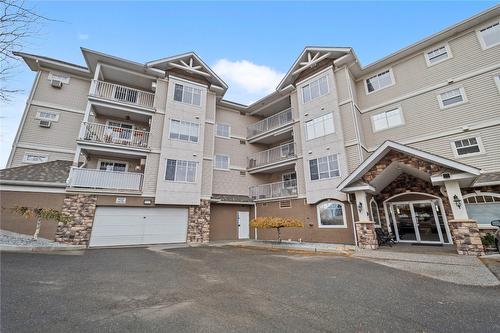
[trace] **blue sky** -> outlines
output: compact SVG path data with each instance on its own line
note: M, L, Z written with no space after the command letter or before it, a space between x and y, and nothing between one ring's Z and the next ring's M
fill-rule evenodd
M144 62L193 50L230 85L226 98L237 102L248 103L256 100L271 92L305 46L309 45L353 47L362 63L366 65L416 41L493 6L494 2L322 2L83 2L28 2L40 13L57 21L46 22L37 37L29 40L23 51L52 57L66 61L84 65L79 47L84 47L140 62ZM0 168L5 165L24 107L35 74L21 64L10 82L10 86L25 90L8 104L1 105L0 152Z

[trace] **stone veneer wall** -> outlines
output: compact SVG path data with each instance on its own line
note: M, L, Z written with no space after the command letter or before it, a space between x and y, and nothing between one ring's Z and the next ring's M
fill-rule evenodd
M377 237L375 231L375 226L374 222L370 221L359 221L355 223L356 230L358 241L358 246L363 249L378 249L378 244Z
M201 200L199 206L193 206L189 208L188 216L187 239L188 243L200 244L209 243L210 225L210 200Z
M68 224L59 223L57 228L55 240L58 242L76 245L84 245L88 246L95 213L96 210L97 196L86 194L67 195L63 202L62 212L71 216L74 219Z
M467 255L472 255L476 256L485 254L484 247L482 244L479 229L475 220L449 220L450 231L455 245L457 250L458 254Z

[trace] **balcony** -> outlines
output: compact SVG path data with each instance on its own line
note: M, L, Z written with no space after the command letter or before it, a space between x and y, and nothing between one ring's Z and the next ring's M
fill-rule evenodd
M263 168L274 166L280 167L285 162L291 161L296 158L296 154L295 143L288 143L263 151L259 152L248 157L247 167L250 171Z
M154 104L154 93L141 90L107 82L97 80L93 80L90 95L93 96L132 105L149 108L153 108Z
M287 180L289 181L284 181L253 186L249 188L249 193L251 198L255 200L260 200L278 198L292 197L297 195L297 180Z
M69 176L67 183L68 187L75 188L84 188L101 189L125 191L140 191L142 186L143 174L141 173L109 171L95 169L91 169L72 167Z
M247 127L247 136L249 140L257 137L264 136L274 131L282 128L293 123L292 110L291 108L280 112L264 119L256 123L252 124Z
M83 122L81 128L79 138L81 140L89 142L106 144L137 148L147 149L150 133L145 131L138 130L131 128L116 127L97 123Z

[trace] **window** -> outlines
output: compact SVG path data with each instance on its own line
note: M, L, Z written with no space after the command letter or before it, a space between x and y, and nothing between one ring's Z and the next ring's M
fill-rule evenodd
M48 155L44 154L32 153L25 153L23 157L23 162L26 163L41 163L48 162Z
M50 121L57 122L59 118L59 113L57 112L42 111L38 111L36 114L36 119L42 120L46 120Z
M215 155L215 162L214 167L215 169L228 170L229 168L229 156L225 155Z
M479 38L481 45L484 50L497 45L500 44L500 22L497 21L479 30L478 33Z
M448 45L444 45L426 52L425 54L425 58L428 66L431 66L451 58L451 53Z
M302 87L303 103L306 103L314 99L324 95L328 94L329 92L328 80L326 76L323 76L315 80Z
M456 157L475 155L483 153L484 151L480 137L469 137L471 138L466 138L454 141L452 144L453 149Z
M315 159L309 160L310 174L311 180L325 179L332 178L340 176L339 166L338 159L338 153L333 155L327 156Z
M308 121L305 123L306 129L306 134L307 140L309 140L330 134L335 132L334 125L333 116L332 112L322 116Z
M438 99L440 106L441 109L443 109L461 104L466 102L467 100L466 99L465 92L463 88L456 88L442 93L438 95Z
M282 181L286 181L284 182L296 180L296 173L294 172L286 172L288 173L283 173L282 176Z
M399 126L404 124L401 108L397 108L392 110L386 111L372 116L372 121L373 131L376 132Z
M365 80L365 85L367 94L380 90L393 85L394 81L392 71L391 69L390 69L383 72L373 76Z
M197 163L194 161L179 160L167 159L167 163L165 179L169 181L180 182L195 182L196 180Z
M500 215L500 194L496 193L488 192L479 192L479 193L466 194L463 198L465 205L466 209L470 219L476 220L479 226L483 225L486 226L491 227L491 221L499 219Z
M197 88L186 86L179 84L175 84L174 95L174 100L179 102L200 106L201 104L201 90Z
M230 137L230 126L226 124L221 124L217 123L216 126L216 135L217 137L228 138Z
M196 143L198 142L199 124L183 121L171 119L170 122L170 133L169 135L170 139L191 142Z
M116 161L99 161L99 170L107 171L122 172L126 172L128 168L128 166L126 162Z
M498 89L500 93L500 73L498 76L497 74L494 78L495 81Z
M317 210L318 228L344 228L347 226L346 219L344 212L344 206L341 202L330 200L317 204Z
M377 202L372 198L370 201L370 212L372 221L374 222L376 226L381 226L380 213L379 211Z

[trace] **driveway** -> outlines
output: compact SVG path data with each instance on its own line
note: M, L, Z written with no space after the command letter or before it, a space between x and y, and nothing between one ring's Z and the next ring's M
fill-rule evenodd
M462 286L433 279L354 258L328 255L307 255L238 248L199 247L153 251L143 248L92 250L59 254L1 253L1 332L82 332L103 331L126 332L154 331L161 332L328 332L334 331L357 332L396 331L417 332L500 332L498 312L500 305L500 288Z

